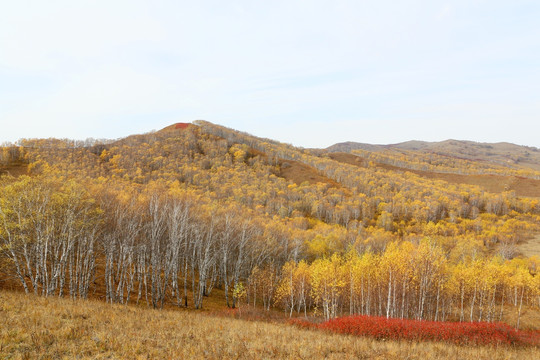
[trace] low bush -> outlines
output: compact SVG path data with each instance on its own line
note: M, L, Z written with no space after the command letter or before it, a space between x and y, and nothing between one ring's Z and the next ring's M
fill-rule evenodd
M393 340L432 341L440 341L457 344L478 345L513 345L536 346L540 345L540 331L532 331L516 330L507 324L501 323L473 322L456 322L422 321L403 319L394 319L390 318L358 315L333 319L319 324L297 319L291 320L292 324L302 328L314 328L339 333L371 337L376 339Z

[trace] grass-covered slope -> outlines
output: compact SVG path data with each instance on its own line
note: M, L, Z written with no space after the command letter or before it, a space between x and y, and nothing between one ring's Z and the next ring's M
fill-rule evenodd
M66 299L37 297L10 292L1 292L0 300L0 358L5 359L226 359L268 359L272 358L311 359L483 359L531 359L540 358L540 350L533 348L493 347L484 346L472 347L435 343L380 341L359 337L299 329L291 325L215 317L204 314L185 311L164 310L158 311L136 306L111 305L96 301L73 301Z

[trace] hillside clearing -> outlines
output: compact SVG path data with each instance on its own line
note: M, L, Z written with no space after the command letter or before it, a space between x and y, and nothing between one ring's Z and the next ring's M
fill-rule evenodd
M335 181L329 178L318 173L316 169L312 167L294 160L280 160L280 171L279 176L291 181L299 185L304 182L311 184L321 183L328 184L333 187L340 187L340 185Z
M15 163L17 164L12 164L5 166L0 166L0 176L3 175L10 175L16 177L28 174L28 165L23 163Z
M518 245L518 248L521 254L526 257L537 256L540 258L540 234L537 234L537 235L530 239Z

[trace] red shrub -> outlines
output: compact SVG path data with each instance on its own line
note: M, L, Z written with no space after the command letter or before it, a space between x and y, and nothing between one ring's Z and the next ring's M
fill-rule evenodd
M441 341L459 344L486 344L529 345L540 345L540 331L518 331L506 324L500 323L474 322L444 322L389 319L378 317L356 315L330 320L320 324L316 324L303 320L290 321L295 325L304 328L316 328L341 333L372 337L378 339L408 340L423 341Z

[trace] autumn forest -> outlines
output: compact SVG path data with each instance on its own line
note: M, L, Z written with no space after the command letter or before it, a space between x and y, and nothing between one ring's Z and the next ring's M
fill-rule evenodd
M190 309L204 311L209 303L228 309L251 309L316 323L352 315L405 320L504 323L514 329L537 330L540 326L540 202L540 169L513 163L485 161L446 153L416 149L303 149L202 121L191 124L176 124L162 130L115 140L22 139L15 144L3 144L0 154L0 291L26 292L35 296L86 299L158 309Z

